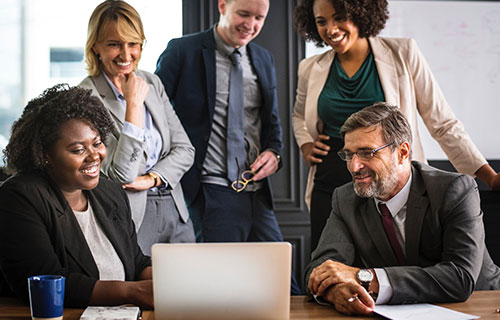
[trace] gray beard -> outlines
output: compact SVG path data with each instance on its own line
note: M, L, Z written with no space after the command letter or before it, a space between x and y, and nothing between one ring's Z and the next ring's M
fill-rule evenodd
M398 180L398 176L396 170L391 170L386 176L382 177L375 177L373 181L368 185L362 185L364 184L354 182L354 190L356 194L360 197L365 198L382 198L393 190L397 184Z

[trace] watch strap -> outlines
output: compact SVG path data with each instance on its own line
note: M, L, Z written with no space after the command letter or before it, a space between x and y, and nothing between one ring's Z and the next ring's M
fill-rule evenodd
M363 286L368 293L369 291L369 289L371 282L367 281L363 281L362 283L361 281L361 286Z

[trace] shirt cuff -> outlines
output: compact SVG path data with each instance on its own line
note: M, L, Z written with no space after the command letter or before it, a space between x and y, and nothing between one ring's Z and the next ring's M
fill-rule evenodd
M122 133L139 141L143 142L144 140L144 129L136 126L131 123L126 121L123 126Z
M388 278L387 272L383 269L379 268L375 268L374 270L376 274L378 280L379 286L379 290L378 295L376 301L376 305L385 304L392 298L393 292L393 291L392 287Z
M313 295L312 295L314 299L316 302L317 303L324 306L330 306L331 304L325 300L320 296L316 294L315 294Z

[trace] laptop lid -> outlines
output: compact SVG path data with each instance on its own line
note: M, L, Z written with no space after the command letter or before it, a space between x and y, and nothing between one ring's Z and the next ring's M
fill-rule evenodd
M152 248L153 286L156 319L288 319L290 307L291 251L291 245L287 242L261 242L257 243L202 243L180 244L155 244Z

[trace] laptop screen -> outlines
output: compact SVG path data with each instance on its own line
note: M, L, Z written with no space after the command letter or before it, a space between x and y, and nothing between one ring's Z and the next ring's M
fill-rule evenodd
M257 243L203 243L181 244L154 244L152 250L153 278L155 312L155 318L164 319L287 319L289 315L290 301L291 245L286 242L261 242Z

